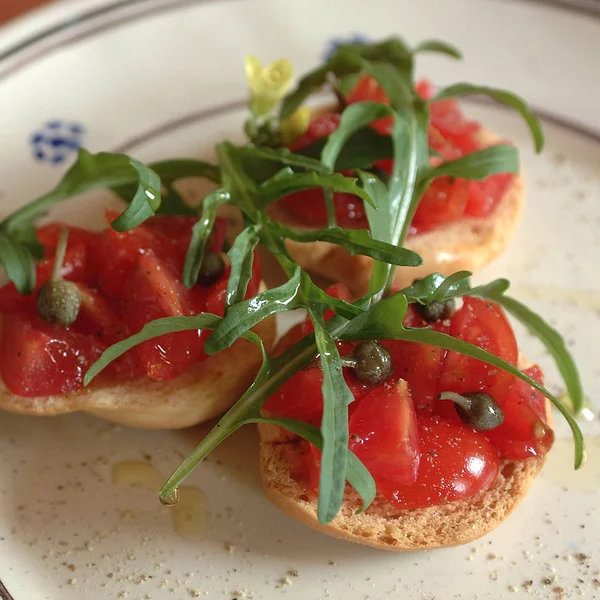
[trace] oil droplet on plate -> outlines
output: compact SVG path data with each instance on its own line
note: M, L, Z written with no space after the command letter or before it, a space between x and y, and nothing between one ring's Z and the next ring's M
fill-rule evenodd
M585 436L587 462L576 472L573 467L573 440L569 438L561 438L556 440L542 471L542 477L559 485L575 490L585 492L596 492L600 494L600 435Z
M205 503L206 505L205 495L203 491L197 488L189 486L180 487L179 494L179 502L172 507L172 514L174 529L181 536L187 539L194 540L201 538L204 532L206 519Z
M160 472L152 465L148 463L140 461L126 461L113 464L112 475L112 480L114 484L123 487L135 487L147 489L157 492L162 486L165 480Z
M161 503L169 507L174 531L179 535L187 539L196 540L202 537L206 521L206 505L204 492L196 487L184 486L177 489L166 498L160 498ZM126 461L113 464L112 475L113 484L123 487L134 487L146 489L154 493L158 492L166 479L157 468L147 462L137 461ZM121 516L126 512L133 515L133 511L122 511Z

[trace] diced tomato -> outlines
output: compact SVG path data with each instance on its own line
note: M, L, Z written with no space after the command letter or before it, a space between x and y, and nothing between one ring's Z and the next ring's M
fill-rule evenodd
M77 328L82 332L94 336L108 346L116 343L128 337L131 333L110 305L108 300L98 291L79 283L79 288L82 300L81 309L77 322ZM140 377L146 373L134 348L109 365L107 371L120 377L127 378Z
M44 247L45 254L46 258L53 258L60 233L63 228L68 229L68 246L70 247L82 244L87 247L94 237L98 235L96 232L89 231L82 228L61 223L51 223L36 230L38 240Z
M506 317L498 305L478 298L466 297L462 307L453 317L450 332L452 336L471 343L503 359L515 366L518 358L518 349L513 331ZM483 362L450 350L446 357L440 381L440 391L451 391L462 393L482 391L490 395L502 406L512 387L514 377L506 372ZM446 401L440 401L438 410L447 410L451 405Z
M443 177L436 179L421 201L409 231L409 235L431 230L442 224L458 220L465 215L480 218L491 215L499 201L505 195L513 175L499 174L478 182L470 182ZM431 155L431 164L436 165L444 161L453 160L483 147L480 137L481 126L474 121L465 118L456 100L446 99L430 103L430 123L428 129L429 146L436 152ZM327 223L327 214L323 192L318 188L294 193L282 199L281 204L303 224L321 226ZM356 195L336 193L333 197L337 222L345 228L364 228L368 225L362 201ZM330 135L339 126L340 114L327 114L319 117L313 121L304 135L288 147L297 152L316 140ZM369 76L363 76L346 98L348 104L365 101L388 103L388 98L379 84ZM382 136L391 134L393 118L383 118L371 124ZM435 94L435 89L427 80L416 84L417 93L424 99L430 100ZM392 159L384 159L375 164L384 171L391 172Z
M220 281L215 287L208 297L206 303L206 312L214 314L223 317L225 312L225 304L227 292L227 281Z
M425 100L430 100L436 95L437 91L435 87L431 84L432 83L424 78L416 83L415 88L420 97Z
M431 411L439 394L439 380L446 351L440 348L417 343L394 340L383 342L390 352L395 369L395 377L401 377L409 383L417 410L427 410Z
M28 296L21 296L12 282L0 288L0 312L7 312L27 308L34 309L37 292L42 285L49 279L52 271L54 261L51 257L41 261L36 267L36 286L33 293ZM87 266L87 254L85 244L77 243L67 248L61 271L61 275L64 279L75 281L85 279Z
M358 456L374 477L380 493L393 505L403 510L443 504L467 498L487 488L497 476L501 458L520 459L545 455L552 445L554 434L546 422L545 400L540 393L512 375L460 354L421 344L382 339L381 343L390 351L395 368L393 378L378 386L366 386L358 382L351 369L346 369L345 378L356 400L349 407L349 449ZM518 352L513 332L502 310L495 304L476 298L466 297L460 310L450 319L426 324L412 305L403 319L404 326L416 328L427 325L433 329L467 341L513 364L517 362ZM264 404L264 409L269 413L319 425L323 408L322 391L323 374L320 368L311 368L298 373ZM461 393L483 391L491 395L505 412L504 424L490 431L478 432L463 423L451 402L438 400L439 392L449 390ZM302 441L302 479L309 489L318 490L321 453L317 448ZM305 323L292 330L291 340L295 341L311 327ZM538 382L544 383L539 367L532 367L525 372ZM343 297L348 291L340 286L328 290L331 295Z
M211 288L207 290L205 311L220 316L224 316L225 304L229 274L229 267L227 267L221 279ZM252 298L258 294L260 286L262 271L257 251L254 256L254 261L252 275L246 290L245 299Z
M465 210L465 215L481 218L489 216L493 211L498 199L503 197L512 183L515 175L502 173L501 174L493 175L482 181L474 181L470 182L468 201Z
M102 343L93 336L49 324L41 319L34 312L14 312L4 316L2 326L0 372L4 383L11 392L23 397L40 397L72 392L82 387L84 374L91 364L97 360L105 347Z
M170 217L160 216L147 221L142 225L132 230L124 232L118 232L110 227L106 228L93 243L90 252L90 263L94 267L99 286L106 295L113 296L119 296L122 290L128 286L130 273L135 269L141 255L150 250L154 252L174 269L181 272L191 232L183 236L181 217L175 217L176 223L170 227L165 223L158 226L153 223L154 219L164 221ZM106 220L111 223L120 215L117 211L106 210ZM170 238L161 232L169 228L173 231L177 230L183 239L175 237ZM111 257L110 261L105 260L107 256Z
M323 411L323 400L322 393L323 373L320 367L302 369L291 378L262 405L265 411L278 416L292 418L315 425L320 425ZM350 415L355 410L360 400L370 393L373 388L360 382L349 370L345 370L344 375L345 380L356 401L350 405Z
M468 120L464 116L456 100L450 99L437 101L430 104L430 113L431 125L439 131L443 137L451 141L465 153L472 152L480 147L477 137L480 130L480 126L477 122Z
M416 479L420 459L417 422L412 397L406 381L401 380L379 386L361 400L349 421L350 442L349 447L369 470L374 477L384 477L388 480L404 485L411 485Z
M327 213L324 194L322 188L314 188L292 193L280 201L289 212L306 223L327 224ZM350 193L335 192L333 196L335 214L338 225L347 228L365 228L367 224L365 209L361 199Z
M434 125L430 125L428 129L428 135L429 147L436 151L430 158L430 163L432 166L436 166L440 164L445 160L454 160L461 157L463 155L463 151L450 139L445 138Z
M181 239L189 241L193 225L197 222L196 217L175 215L157 215L145 222L144 226L152 231L158 232L169 239Z
M488 432L488 438L500 452L503 457L519 460L536 456L544 456L550 449L554 440L554 432L547 423L546 400L542 394L534 388L520 379L515 378L511 391L501 407L504 413L504 421L502 425ZM542 373L538 366L533 366L523 371L537 382L543 385L544 381Z
M389 99L384 91L376 80L369 76L363 76L358 82L355 87L346 98L346 102L349 104L366 101L379 102L377 103L389 104ZM393 117L385 117L374 122L370 125L381 134L390 134L393 126Z
M314 492L318 492L319 485L321 458L321 450L312 444L313 443L302 441L299 447L301 453L301 463L302 475L308 485L308 489Z
M263 406L264 411L282 417L292 418L315 425L320 425L323 408L323 400L321 390L323 379L323 374L320 368L312 368L301 371L291 378L273 395L267 400Z
M219 281L211 287L197 285L188 290L182 283L182 269L195 218L162 215L149 219L142 225L128 232L117 232L110 227L99 233L69 226L68 245L61 273L63 277L78 284L82 302L77 320L68 328L51 326L37 316L35 306L37 290L51 275L56 244L63 224L57 223L40 228L37 236L44 246L47 257L37 265L37 288L31 296L21 297L11 283L0 289L0 311L3 317L2 339L6 351L0 357L0 367L8 385L22 395L36 396L73 391L81 387L83 374L103 349L137 332L150 321L162 317L195 315L205 310L209 300L212 307L222 301L230 270L226 267ZM157 380L171 379L182 373L195 362L204 359L203 345L208 332L197 330L168 335L149 341L130 351L109 365L107 374L121 379L145 376ZM208 248L221 252L225 233L225 222L218 218ZM260 261L256 255L246 297L254 296L258 291L261 279ZM15 336L17 353L10 349L8 339L14 334L13 319L20 324L21 337ZM105 215L110 224L120 213L108 210ZM40 378L35 377L31 365L40 371ZM69 345L69 351L62 351L65 344Z
M154 319L172 316L190 316L202 311L204 307L197 301L196 290L187 290L172 267L158 257L151 249L139 256L138 267L131 272L129 285L130 293L122 302L123 317L130 330L134 333L142 329L144 325ZM136 347L149 378L156 380L171 379L185 371L194 362L202 356L205 333L201 330L194 330L165 335L145 342Z
M417 232L430 230L442 224L456 221L463 216L467 204L470 184L468 180L459 178L453 179L449 177L441 177L434 180L422 198L412 221L412 225Z
M289 148L293 153L309 145L315 141L322 138L327 137L338 128L341 119L341 115L336 113L321 116L311 122L305 133L299 138L289 145Z
M484 436L459 423L433 416L418 415L417 420L419 435L420 460L416 481L411 485L402 485L381 477L375 477L378 489L388 502L401 509L413 509L444 504L468 498L490 486L498 474L499 466L498 453Z

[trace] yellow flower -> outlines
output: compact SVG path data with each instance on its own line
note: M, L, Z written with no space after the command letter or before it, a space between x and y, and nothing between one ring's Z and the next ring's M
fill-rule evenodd
M246 56L245 67L251 94L250 109L255 116L264 116L272 110L292 86L294 73L291 62L287 59L281 59L272 63L264 68L259 59L253 56Z
M280 122L280 131L283 143L287 145L295 140L305 133L311 121L311 110L308 106L297 110Z

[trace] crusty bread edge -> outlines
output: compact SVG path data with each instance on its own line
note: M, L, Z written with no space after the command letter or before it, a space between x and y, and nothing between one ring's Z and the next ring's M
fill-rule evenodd
M298 459L298 441L278 427L270 424L259 424L261 442L261 471L263 486L269 499L289 516L311 528L334 537L388 551L407 551L433 549L461 545L479 538L496 528L518 505L543 467L546 458L533 458L521 461L505 460L501 463L499 473L491 487L464 501L453 502L445 505L413 510L400 510L389 504L382 496L378 495L372 506L362 514L354 513L362 505L357 494L348 485L342 509L333 521L326 525L319 523L317 516L317 504L315 494L295 478L293 465Z
M446 276L461 270L476 272L495 258L504 250L512 237L521 214L525 195L525 183L522 175L516 176L492 215L483 219L466 217L456 222L445 224L431 231L412 236L407 239L405 247L415 251L424 259L420 267L400 267L396 269L395 285L400 288L410 285L416 279L437 271ZM303 268L328 280L346 284L355 295L363 295L367 292L373 259L362 255L350 255L340 246L321 241L305 243L285 240L291 255ZM302 229L297 220L278 202L269 208L270 217L285 225ZM480 134L482 143L488 145L498 142L499 138L492 132L484 129Z
M229 348L198 363L180 376L170 381L158 382L146 378L127 381L92 383L89 387L72 394L47 397L25 398L11 393L0 381L0 409L16 413L43 416L51 416L78 411L83 411L113 422L128 426L151 429L175 429L189 427L213 418L227 410L244 392L251 384L262 363L262 355L259 347L244 339L237 341ZM254 331L261 337L266 348L270 350L274 343L276 330L274 317L270 317L255 327Z

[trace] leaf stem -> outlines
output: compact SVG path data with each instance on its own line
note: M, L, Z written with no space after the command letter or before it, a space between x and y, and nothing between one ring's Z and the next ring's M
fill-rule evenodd
M69 233L66 227L61 227L56 248L56 251L51 273L51 281L57 281L62 279L61 272L65 257L68 243L68 235Z

